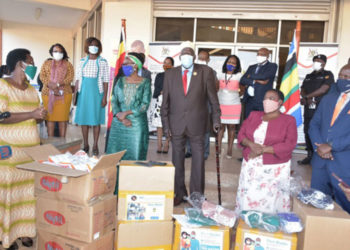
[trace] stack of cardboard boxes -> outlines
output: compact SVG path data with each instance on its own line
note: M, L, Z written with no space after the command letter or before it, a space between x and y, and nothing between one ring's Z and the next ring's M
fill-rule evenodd
M116 245L115 249L160 249L167 250L172 248L173 230L173 223L172 219L173 209L174 187L174 181L175 167L169 162L163 165L146 166L139 162L131 161L121 161L119 169L118 206L118 227L116 235Z
M44 145L26 149L26 153L32 157L34 161L17 167L35 172L35 194L37 198L36 209L36 224L38 232L38 250L57 249L66 250L71 249L90 250L113 250L114 244L114 231L116 223L116 197L112 194L115 188L116 178L116 167L124 152L103 156L101 158L93 170L89 173L77 170L68 169L42 164L39 161L47 160L49 155L55 155L61 153L51 145Z

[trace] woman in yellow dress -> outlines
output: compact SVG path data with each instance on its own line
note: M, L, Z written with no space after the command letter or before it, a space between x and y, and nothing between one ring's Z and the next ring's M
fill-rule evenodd
M26 246L32 245L32 240L28 237L33 237L36 235L35 222L35 207L34 186L34 173L17 169L16 165L23 164L33 160L23 152L20 148L34 146L40 143L39 134L37 128L37 120L44 119L47 113L45 109L39 106L39 98L35 88L30 85L26 77L33 79L36 72L33 59L28 50L24 49L14 49L7 56L6 63L11 76L7 78L0 79L0 112L11 112L10 117L0 121L0 145L10 145L12 150L12 157L0 161L0 240L4 248L17 249L16 238L22 238L22 243Z
M40 74L40 79L43 83L42 96L43 103L45 108L48 112L47 120L48 136L54 136L55 121L59 123L59 131L60 137L65 137L69 118L72 96L72 90L71 85L74 75L74 70L72 64L67 60L69 58L65 49L61 44L58 43L51 46L49 52L52 57L46 60L42 66Z

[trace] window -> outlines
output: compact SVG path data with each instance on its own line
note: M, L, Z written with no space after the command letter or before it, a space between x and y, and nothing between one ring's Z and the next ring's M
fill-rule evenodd
M300 37L301 42L323 42L324 30L324 22L320 21L302 21L301 26L301 39ZM281 35L280 39L280 43L289 45L289 44L292 40L295 28L296 28L296 21L282 21Z
M194 28L194 19L192 18L157 18L156 25L156 35L155 40L158 41L187 41L187 40L191 41L193 40Z
M235 20L233 19L198 19L197 22L196 37L196 41L211 42L234 42L235 28Z
M239 20L238 25L238 36L237 40L241 43L277 43L278 21L270 20Z

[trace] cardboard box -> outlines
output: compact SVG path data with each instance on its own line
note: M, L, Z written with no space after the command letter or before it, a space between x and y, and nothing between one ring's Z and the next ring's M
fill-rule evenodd
M230 249L230 228L222 226L209 226L197 227L183 226L176 221L175 224L175 230L174 237L173 250L190 249L205 249L226 250Z
M167 162L167 166L158 166L146 167L135 163L135 161L121 161L119 168L119 179L118 202L118 220L139 221L171 220L173 211L174 185L174 181L175 169L171 162Z
M288 234L280 232L271 233L265 230L253 229L248 226L241 218L239 222L236 233L235 250L254 249L259 249L257 248L260 244L260 249L288 250L296 250L297 244L297 234Z
M173 221L165 221L143 222L136 222L118 221L118 229L116 233L115 248L117 250L126 250L130 249L145 250L149 250L153 249L158 250L172 250L173 230Z
M302 203L298 199L294 198L293 201L293 211L300 216L304 226L304 230L298 234L298 249L303 250L301 249L307 250L311 249L324 250L334 249L341 250L346 250L350 249L350 215L342 209L336 202L334 210L322 210Z
M109 195L100 197L102 201L97 201L91 206L87 206L64 202L56 200L39 197L36 204L36 225L37 229L72 239L90 243L115 229L116 221L116 196L112 195Z
M74 203L88 205L99 196L114 192L116 181L116 166L126 151L124 151L113 154L102 156L97 164L90 173L82 171L57 167L40 163L37 161L47 160L49 155L61 154L55 147L50 144L41 146L37 146L23 149L27 154L33 158L33 162L17 166L18 168L35 172L35 195L37 196L60 200Z
M91 243L86 243L78 241L73 240L53 234L45 232L46 231L39 230L38 233L37 249L40 250L114 250L114 243L115 233L116 232L112 231L104 236L103 236L96 240Z

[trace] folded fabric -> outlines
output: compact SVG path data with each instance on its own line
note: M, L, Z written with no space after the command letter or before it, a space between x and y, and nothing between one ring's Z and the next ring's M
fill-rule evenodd
M208 201L203 201L202 204L202 211L204 216L212 219L218 223L225 226L232 227L235 225L236 219L237 217L235 212L224 208L224 207L215 204Z
M297 233L302 231L303 230L303 226L301 220L296 213L278 213L280 220L281 231L285 232L286 233Z
M315 207L318 208L328 210L333 210L334 206L333 201L331 197L318 190L312 189L313 188L309 188L307 189L303 189L297 196L298 199L305 204L310 204Z
M257 211L249 210L245 210L241 212L241 217L245 222L246 224L252 228L264 229L265 230L269 232L274 232L279 231L280 225L280 219L277 215L269 214Z

